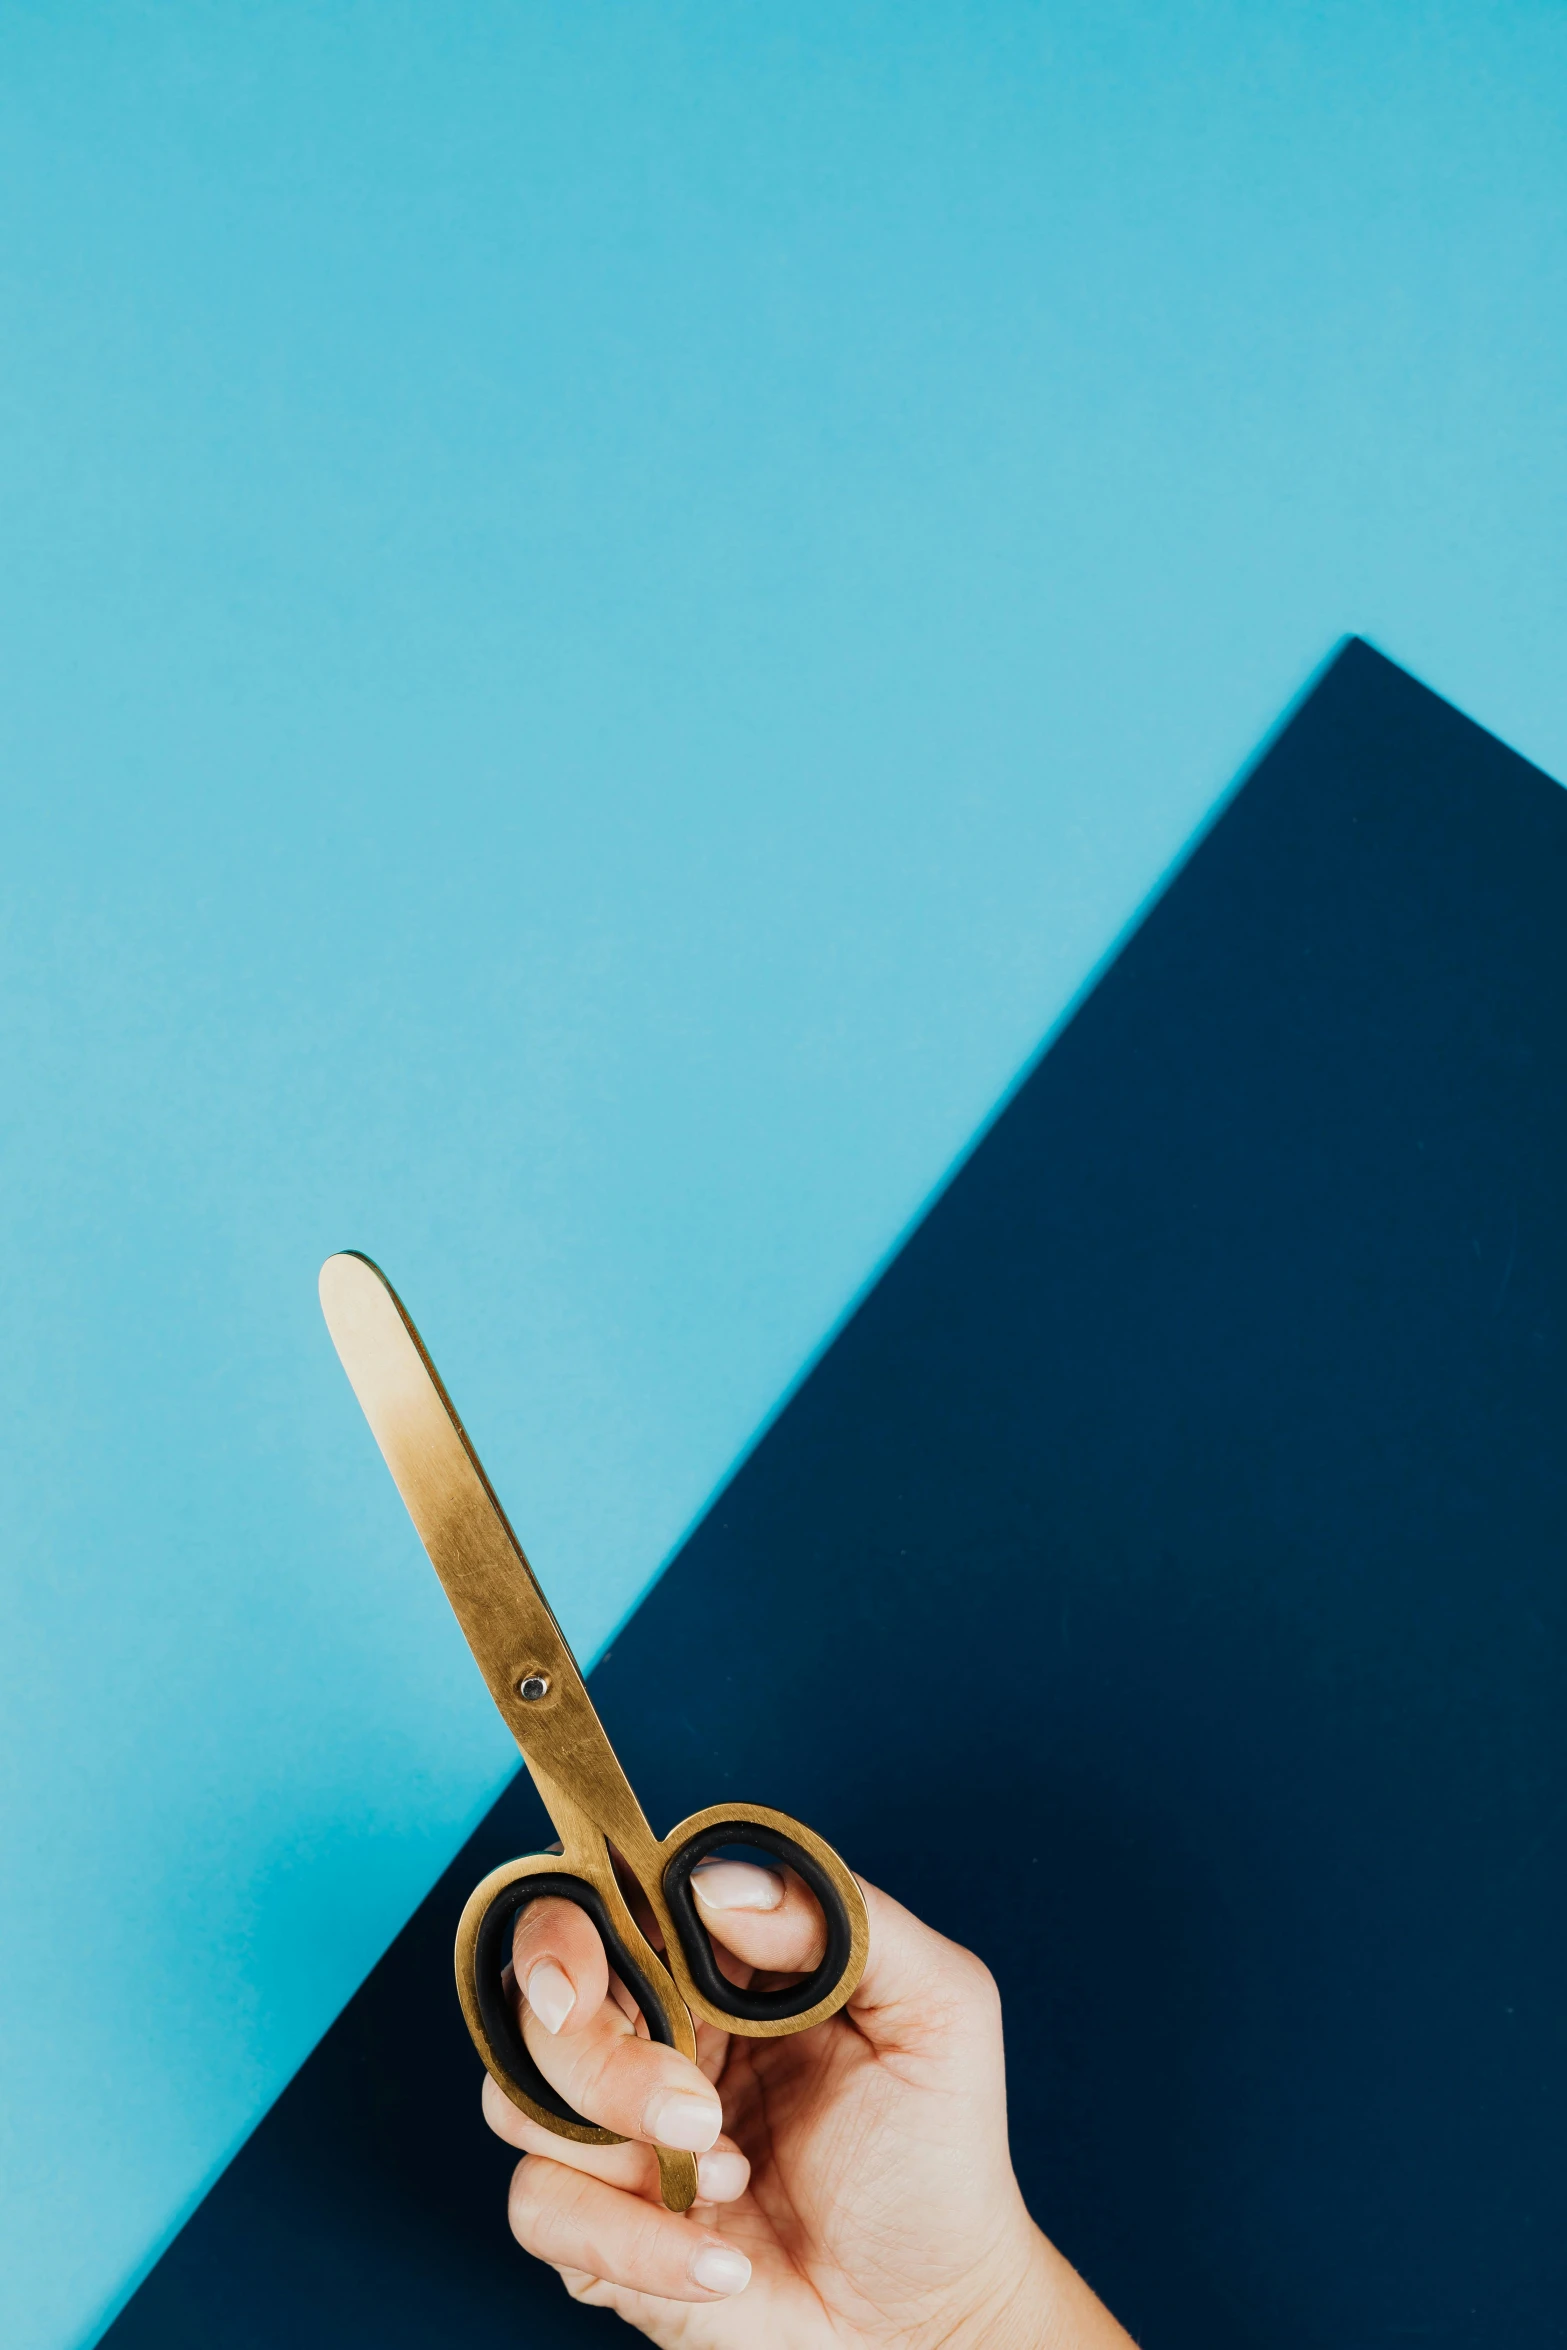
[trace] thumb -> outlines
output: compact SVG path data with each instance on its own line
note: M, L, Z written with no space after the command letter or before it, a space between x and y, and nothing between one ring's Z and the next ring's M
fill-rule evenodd
M983 2045L1000 2055L1000 2007L990 1973L973 1954L931 1929L889 1896L857 1876L867 1906L870 1942L864 1976L847 2004L847 2015L876 2050L960 2060L971 2067ZM814 1898L797 1878L740 1862L712 1862L693 1871L691 1882L705 1923L715 1940L750 1968L783 1974L807 1972L822 1962L824 1925Z

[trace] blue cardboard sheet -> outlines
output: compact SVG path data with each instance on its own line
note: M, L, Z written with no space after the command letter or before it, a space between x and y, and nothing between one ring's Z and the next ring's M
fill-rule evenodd
M656 1826L728 1795L782 1805L821 1828L856 1866L988 1959L1006 1998L1015 2156L1033 2211L1139 2339L1167 2350L1305 2350L1566 2340L1567 1878L1567 1086L1567 795L1369 648L1349 643L728 1487L594 1675L595 1697ZM529 1789L512 1787L108 2333L113 2350L255 2350L374 2341L384 2350L622 2338L509 2244L503 2210L510 2159L479 2123L478 2070L451 1993L450 1938L462 1897L487 1866L549 1834Z

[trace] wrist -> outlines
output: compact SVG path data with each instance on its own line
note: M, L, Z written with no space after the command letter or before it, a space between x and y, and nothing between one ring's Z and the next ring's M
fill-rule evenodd
M1019 2211L1017 2225L989 2247L985 2256L964 2280L963 2287L929 2333L920 2335L920 2350L1048 2350L1055 2350L1055 2337L1050 2330L1051 2276L1049 2256L1051 2248L1024 2211Z
M995 2252L962 2316L933 2339L933 2350L998 2350L1132 2350L1129 2338L1069 2263L1024 2213L1020 2228Z

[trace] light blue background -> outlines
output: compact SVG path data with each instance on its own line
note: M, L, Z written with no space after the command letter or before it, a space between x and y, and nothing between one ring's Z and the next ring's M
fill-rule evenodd
M1265 729L1344 629L1359 628L1545 765L1567 771L1567 17L1557 5L786 6L214 5L13 7L0 22L0 758L3 762L3 1552L0 1556L0 2337L39 2350L89 2337L302 2057L504 1778L511 1755L329 1351L313 1294L328 1249L367 1247L402 1286L578 1643L593 1652Z

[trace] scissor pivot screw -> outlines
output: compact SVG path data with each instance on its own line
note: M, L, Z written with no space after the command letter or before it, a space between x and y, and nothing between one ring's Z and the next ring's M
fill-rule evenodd
M532 1672L523 1676L517 1683L517 1693L525 1702L536 1702L546 1697L549 1693L551 1685L548 1675L541 1672Z

